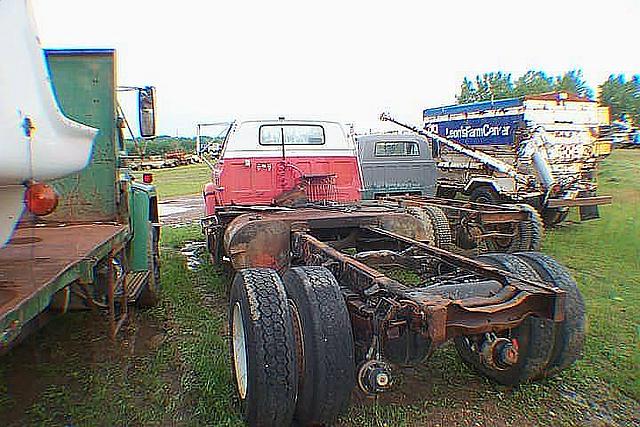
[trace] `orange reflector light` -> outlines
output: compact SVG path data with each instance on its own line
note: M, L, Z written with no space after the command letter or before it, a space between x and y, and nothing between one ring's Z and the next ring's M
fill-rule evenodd
M151 184L153 181L153 175L150 173L143 173L143 182L146 184Z
M37 216L44 216L50 214L56 209L58 202L58 195L52 187L43 183L35 183L30 185L29 186L25 194L25 203L28 211Z

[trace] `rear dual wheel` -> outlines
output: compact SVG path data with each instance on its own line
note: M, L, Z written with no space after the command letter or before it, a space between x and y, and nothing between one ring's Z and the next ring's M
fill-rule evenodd
M324 267L313 266L293 267L282 277L288 295L294 324L299 338L298 364L299 372L298 395L295 418L300 425L319 425L333 423L340 412L348 406L350 394L355 385L355 367L353 338L349 314L338 284L331 272Z
M502 384L513 385L553 375L572 364L580 357L584 343L585 329L585 312L584 303L576 284L564 267L552 258L536 252L527 252L515 254L490 254L479 256L478 260L521 276L526 279L537 281L544 281L565 291L566 295L564 313L566 318L557 324L550 320L529 316L516 328L493 334L457 337L454 342L457 350L464 362L486 376ZM492 343L501 343L504 349L506 345L517 350L518 356L514 364L502 365L487 362L487 348L493 352Z
M481 242L480 252L503 252L510 253L520 251L535 251L539 250L542 238L544 227L543 218L533 207L528 204L518 204L513 207L528 214L529 218L518 223L506 223L500 226L495 230L491 230L513 235L513 237L488 239ZM500 196L492 187L486 186L481 186L474 189L471 193L469 199L472 202L484 204L499 204L503 200Z
M351 391L355 383L353 341L349 315L338 284L332 274L325 267L294 267L284 274L282 281L274 270L255 268L238 271L232 285L229 309L229 324L233 371L244 417L249 425L288 426L294 419L302 425L331 423L348 403Z
M233 281L230 294L229 315L230 346L233 372L244 418L249 425L274 426L286 426L290 424L294 413L298 382L293 331L284 287L280 278L274 270L262 268L251 268L238 271Z
M412 215L420 220L424 226L427 238L427 243L440 248L449 249L452 245L452 236L450 224L443 210L435 206L426 206L411 208L408 210Z

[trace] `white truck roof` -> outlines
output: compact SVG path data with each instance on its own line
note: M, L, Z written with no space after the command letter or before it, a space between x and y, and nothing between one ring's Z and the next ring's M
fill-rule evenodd
M354 140L346 131L342 124L334 121L312 120L288 120L272 119L268 120L250 120L238 121L233 125L225 142L222 158L271 157L280 157L282 153L282 144L274 140L266 141L266 132L273 132L282 127L292 128L297 127L306 128L315 134L314 140L305 139L305 135L301 136L296 143L294 136L284 143L286 156L321 156L325 157L340 156L356 156L356 150Z

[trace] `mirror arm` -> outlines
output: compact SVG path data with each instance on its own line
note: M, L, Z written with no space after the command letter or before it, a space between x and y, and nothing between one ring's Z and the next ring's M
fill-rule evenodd
M141 151L141 149L127 119L121 106L119 102L116 102L118 115L122 118L131 137L137 152L141 157L141 159L144 159L144 151L146 151L146 145ZM123 143L124 145L124 140Z

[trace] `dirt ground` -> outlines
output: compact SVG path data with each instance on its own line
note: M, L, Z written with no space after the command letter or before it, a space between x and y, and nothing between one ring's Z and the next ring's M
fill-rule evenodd
M61 411L52 419L63 421L68 425L93 425L93 417L77 423L80 415L72 414L66 406L76 404L91 405L84 401L88 382L91 394L114 392L114 402L122 398L122 388L129 388L134 402L140 402L141 410L149 411L150 390L145 377L149 362L170 348L181 349L198 334L180 323L179 314L173 312L170 304L165 304L163 311L134 313L131 322L115 342L107 338L105 321L92 312L73 313L53 321L31 336L0 360L4 366L4 390L0 390L11 403L3 406L0 400L0 419L3 425L27 425L31 419L42 420L37 410ZM605 384L581 384L569 376L562 376L522 387L510 388L497 385L476 374L461 363L451 345L439 349L427 362L414 367L395 367L395 388L376 399L369 398L354 390L350 409L339 421L339 426L555 426L559 425L618 426L640 425L640 403L613 391ZM181 396L176 407L169 408L148 424L165 425L199 425L200 422L188 421L192 415L191 402L194 398L184 386L184 377L200 374L177 356L174 360L161 362L170 366L161 373L161 393ZM216 318L224 318L225 290L209 290L197 286L193 289L202 309ZM220 322L213 333L226 340L228 333L225 322ZM110 373L99 381L87 381L87 377L99 376L104 369ZM142 425L144 418L133 417L131 425ZM88 323L103 325L104 329L82 327ZM190 272L199 281L200 272ZM224 425L237 425L234 420Z
M158 204L159 217L162 225L175 225L188 223L196 220L202 217L204 208L202 195L190 195L186 196L176 197L160 201Z

